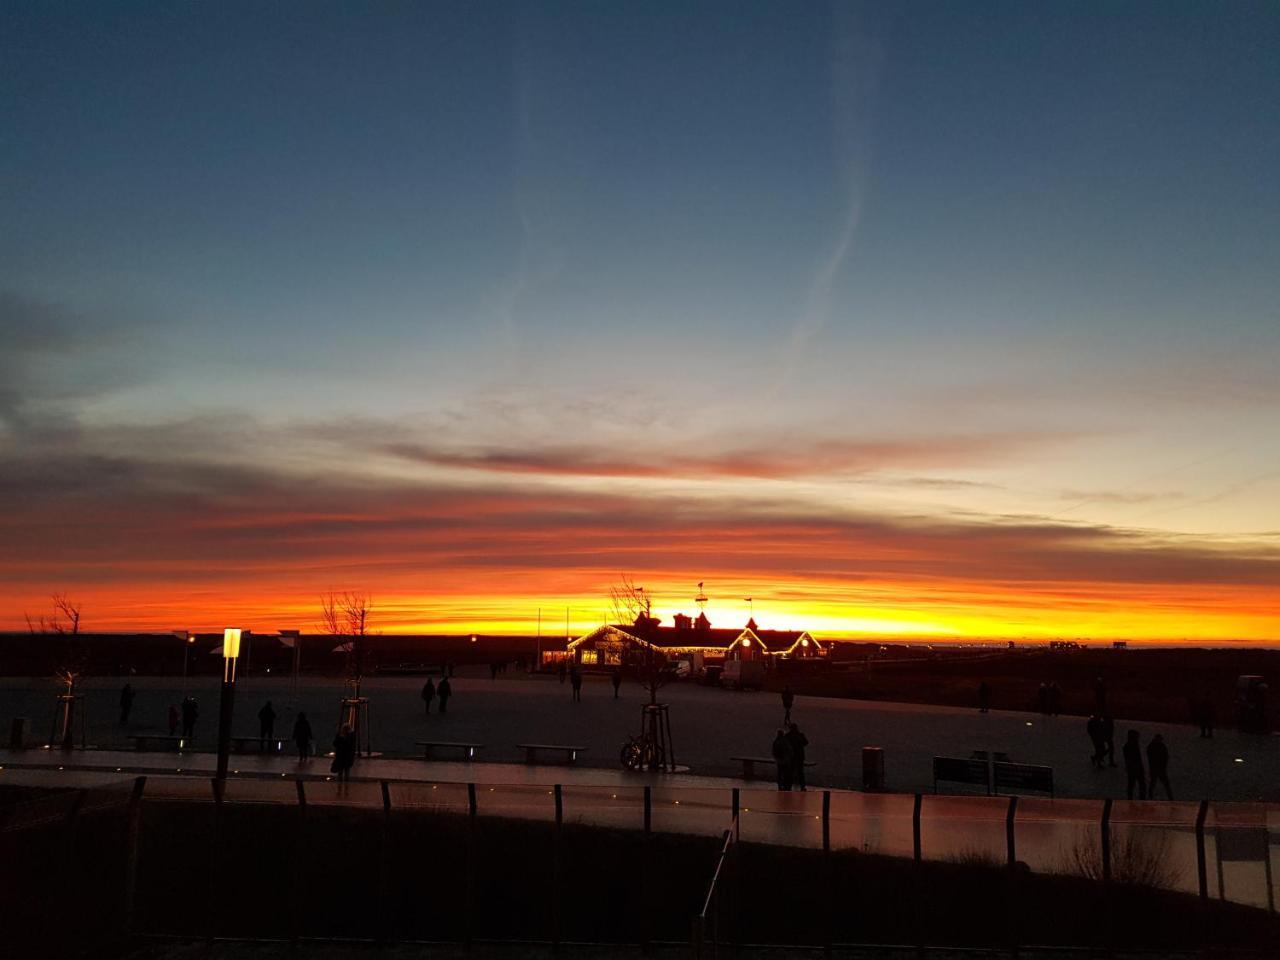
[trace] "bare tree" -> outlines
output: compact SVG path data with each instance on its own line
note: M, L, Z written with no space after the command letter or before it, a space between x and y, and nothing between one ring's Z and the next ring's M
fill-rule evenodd
M651 599L643 587L635 585L630 576L623 574L620 583L610 588L610 603L614 622L631 627L637 637L643 642L635 657L634 664L638 679L649 692L651 705L657 704L657 692L674 678L675 673L666 656L655 644L659 619L651 615Z
M373 606L371 598L365 593L346 591L338 594L332 591L321 597L321 628L335 638L346 638L346 653L347 679L354 685L355 695L359 695L372 619Z
M33 634L51 633L77 635L79 631L82 607L80 603L70 600L66 594L52 594L53 611L52 616L47 619L42 615L34 621L29 613L24 613L29 632Z

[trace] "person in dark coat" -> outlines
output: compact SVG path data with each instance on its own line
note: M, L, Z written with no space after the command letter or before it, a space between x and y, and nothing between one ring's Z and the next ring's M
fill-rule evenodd
M1102 718L1095 714L1087 720L1086 728L1089 738L1093 745L1094 750L1090 757L1092 765L1097 768L1102 768L1105 749L1102 729L1103 725Z
M784 687L781 693L781 700L784 711L784 724L789 724L791 719L791 710L794 703L794 693L790 691L789 685Z
M120 725L123 726L127 725L136 694L130 683L126 682L121 691L120 698Z
M276 714L271 701L267 701L258 714L259 722L259 729L260 749L265 752L267 741L274 739L274 725Z
M1161 734L1155 734L1147 747L1147 755L1149 780L1148 795L1150 799L1154 799L1156 784L1162 782L1169 800L1173 800L1172 792L1167 770L1169 758L1168 748Z
M447 712L447 704L452 692L451 689L451 684L447 676L442 676L436 690L440 703L440 713L443 714Z
M782 729L778 729L772 745L772 753L776 766L776 777L779 791L790 791L793 783L793 755L790 742Z
M1141 801L1146 799L1146 781L1138 730L1129 730L1123 749L1124 764L1127 780L1127 799L1133 799L1135 783L1138 789L1138 797Z
M193 739L195 726L199 713L198 703L194 697L188 696L183 700L181 709L182 719L182 736L186 739Z
M622 681L621 669L615 668L612 673L611 679L614 695L614 699L618 699L619 691Z
M1104 753L1110 767L1116 767L1115 734L1115 720L1108 714L1103 714L1101 729L1103 739Z
M334 757L331 766L331 773L335 774L340 782L348 780L350 770L354 763L356 751L356 739L355 734L350 724L344 724L333 741Z
M429 676L421 689L421 697L424 702L425 708L425 713L429 715L431 711L431 704L436 695L436 687Z
M790 723L786 737L792 752L792 763L793 783L801 791L807 791L805 777L805 749L808 744L808 740L795 723Z
M311 726L305 712L299 712L296 718L292 733L292 738L297 747L299 760L304 761L310 756L313 734Z
M582 676L579 668L575 665L570 672L570 680L572 700L576 702L581 700Z
M561 684L565 682L567 675L567 666L565 661L561 660L558 665L557 670L558 679Z
M989 712L991 701L991 689L989 684L985 680L980 682L977 692L977 698L980 713L985 713Z

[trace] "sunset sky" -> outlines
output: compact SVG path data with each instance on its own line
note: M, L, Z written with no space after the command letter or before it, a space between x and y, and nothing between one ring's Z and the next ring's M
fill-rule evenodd
M10 3L0 6L0 629L21 629L62 591L83 603L85 629L316 628L321 591L368 591L381 630L520 632L587 628L606 618L608 587L626 573L645 586L666 623L705 585L713 624L741 625L751 596L761 627L808 628L821 636L1070 637L1277 641L1280 630L1280 8L1273 3L572 4Z

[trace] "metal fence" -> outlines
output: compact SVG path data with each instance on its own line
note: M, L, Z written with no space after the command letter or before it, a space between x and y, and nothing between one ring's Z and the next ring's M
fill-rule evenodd
M743 844L814 851L819 889L836 889L836 858L856 853L914 864L1005 868L1011 885L1030 875L1088 881L1104 892L1116 887L1148 887L1192 895L1203 907L1216 902L1249 906L1258 914L1277 911L1273 876L1280 839L1280 805L1062 800L1010 797L909 795L636 786L626 788L407 782L138 777L109 787L61 791L0 809L0 907L74 945L81 926L127 934L349 936L470 941L479 936L547 941L621 937L634 944L687 939L694 952L712 952L743 937ZM810 942L827 946L857 924L856 917L837 929L838 904L815 902ZM591 833L574 834L578 827L602 828L635 839L623 863L602 862ZM974 918L1015 945L1021 937L1005 903L992 903L989 916ZM701 837L706 846L692 856L661 837ZM167 809L202 809L197 820L169 821ZM534 833L503 834L498 824L538 824ZM600 913L635 904L625 923ZM530 863L526 873L508 878L514 858ZM526 899L518 915L501 906L513 897ZM344 904L366 904L357 916L344 916ZM419 916L418 898L431 903L431 917ZM437 825L420 836L420 820Z

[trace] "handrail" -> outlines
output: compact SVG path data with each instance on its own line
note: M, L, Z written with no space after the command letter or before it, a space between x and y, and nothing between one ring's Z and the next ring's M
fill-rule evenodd
M699 915L699 919L706 920L717 891L717 886L731 850L735 843L738 831L738 818L734 817L731 821L730 826L723 833L723 844L702 910Z

